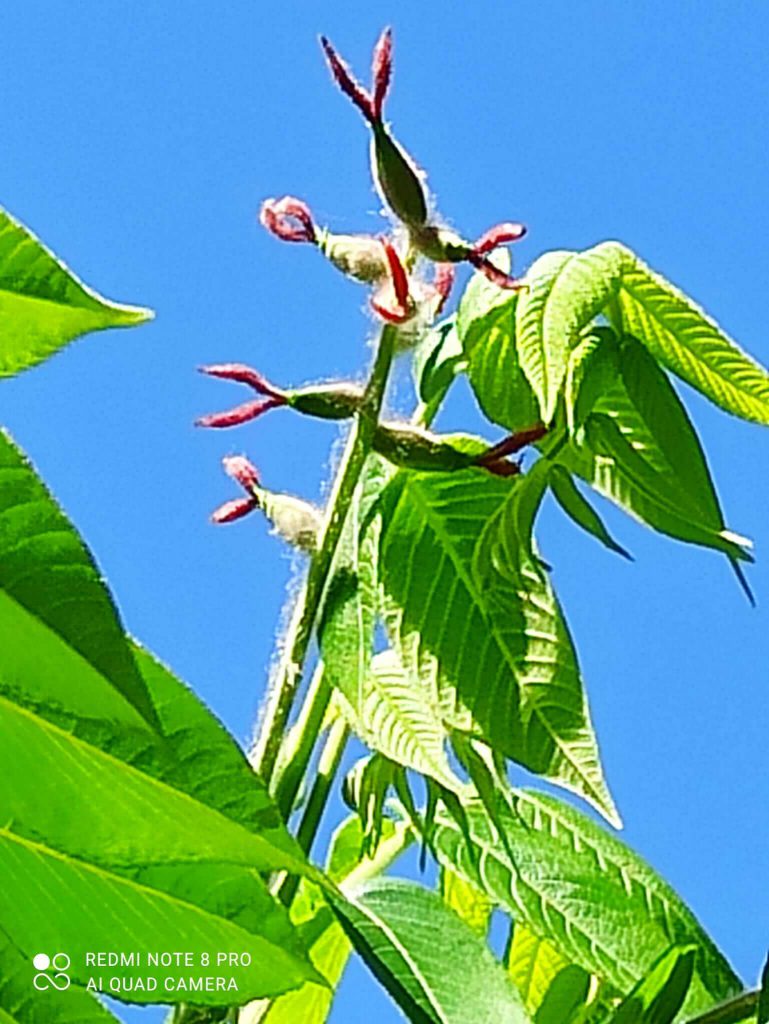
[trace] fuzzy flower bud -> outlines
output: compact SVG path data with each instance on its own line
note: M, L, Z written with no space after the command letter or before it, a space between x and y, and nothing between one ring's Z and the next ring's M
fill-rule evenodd
M220 364L201 367L200 371L206 375L247 385L261 397L244 403L224 412L208 414L198 418L195 425L210 428L225 428L240 425L255 419L272 409L286 405L288 400L285 392L273 386L258 372L243 364Z
M376 284L388 275L388 262L380 241L377 237L366 235L337 235L326 231L318 232L318 246L320 250L334 266L344 274L356 280L370 284Z
M268 199L263 202L259 216L260 223L274 235L283 241L316 243L316 230L310 209L303 201L290 196L285 196L280 199Z
M217 508L211 516L212 522L218 525L233 522L242 518L251 512L260 507L259 478L256 468L245 456L232 456L224 458L223 463L226 473L233 479L247 492L247 496L228 501Z

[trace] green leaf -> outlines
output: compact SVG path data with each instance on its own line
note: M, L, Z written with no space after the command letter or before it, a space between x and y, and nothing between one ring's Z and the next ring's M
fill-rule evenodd
M361 717L373 650L374 632L378 608L377 575L378 520L370 514L391 471L382 459L375 456L369 459L363 471L362 482L350 509L323 607L323 617L318 632L327 681L342 694L354 715Z
M615 242L607 244L624 263L618 300L624 330L638 338L656 359L724 410L747 420L769 424L769 373L739 348L702 309L623 246Z
M573 437L580 428L600 398L609 391L616 381L619 368L619 354L615 333L608 328L594 327L592 332L582 339L570 353L565 384L565 405L569 434Z
M515 342L515 311L519 292L506 292L493 285L482 275L476 274L471 279L460 303L457 318L457 332L467 360L467 374L476 397L485 415L494 422L514 431L530 426L539 420L539 410L536 398L521 368Z
M116 1024L118 1019L81 986L71 984L64 993L48 985L42 990L33 985L36 972L29 956L24 955L0 927L0 1010L0 1024ZM59 951L58 945L49 955Z
M452 771L446 752L447 734L427 686L414 671L406 671L396 651L389 650L374 656L365 684L362 706L359 713L349 715L350 724L359 737L371 748L403 767L418 771L450 789L461 789L461 784Z
M581 253L559 251L547 253L534 263L525 278L529 288L521 294L516 311L517 348L522 367L539 401L542 419L549 424L554 417L568 365L570 350L576 343L580 333L606 305L616 292L625 255L605 244Z
M419 398L429 408L436 408L442 402L461 366L464 361L464 353L457 333L455 320L453 318L436 325L425 334L415 350L413 364L413 373Z
M21 451L6 433L0 430L0 599L5 606L14 605L8 614L17 627L13 629L0 616L5 646L24 658L26 646L47 634L56 634L124 697L152 725L158 724L144 683L138 672L114 604L91 555ZM69 703L66 679L47 681L55 701L65 709ZM1 657L11 657L11 651L6 649ZM41 699L38 691L30 699Z
M444 868L440 874L440 889L444 902L452 910L481 938L485 938L488 932L493 905L485 893L470 882L458 875L450 869Z
M269 995L295 986L313 974L281 908L268 893L256 872L284 867L305 871L299 854L273 844L269 830L247 829L176 788L133 767L16 704L6 696L0 697L0 808L5 825L0 831L0 867L7 882L0 897L0 921L17 946L30 956L39 949L64 949L72 959L72 978L83 985L92 972L84 962L87 950L172 949L183 934L186 949L198 953L249 951L253 965L235 970L241 996ZM196 993L196 1002L222 1003L221 993ZM39 800L55 776L57 792L53 801ZM157 1001L151 993L133 994L141 1001ZM162 1001L173 1002L186 998L171 992ZM215 966L189 973L217 974ZM114 969L130 977L142 971Z
M574 522L601 542L604 546L628 559L633 560L628 551L612 538L600 517L579 491L571 474L562 466L556 463L550 466L549 483L554 496L565 513L571 517Z
M576 965L567 965L561 969L553 979L535 1016L535 1024L567 1024L579 1020L587 1002L591 979L589 974Z
M638 983L612 1014L607 1024L672 1024L684 1003L693 975L696 952L696 946L675 947L659 958L647 975Z
M642 345L632 335L622 337L620 366L622 378L628 398L639 416L647 435L653 439L657 465L664 460L662 471L672 475L686 505L697 518L714 529L724 529L725 523L703 449L688 415L665 373ZM647 455L642 447L640 454Z
M673 944L696 946L694 975L684 1009L692 1015L742 991L740 981L679 896L639 857L609 833L572 808L547 795L527 790L516 790L513 813L507 817L506 844L499 843L479 805L467 807L475 850L468 850L467 841L449 815L438 813L432 839L439 861L483 889L497 903L536 934L547 939L571 963L575 963L622 993L629 993ZM515 861L507 854L505 844L515 850Z
M271 1003L264 1000L241 1009L238 1024L323 1024L326 1020L338 985L352 949L350 943L319 888L303 879L291 909L291 918L307 938L313 964L328 983L327 987L309 982L294 992L287 993ZM344 889L357 887L382 873L403 850L411 839L408 829L403 824L385 820L382 839L371 859L363 853L364 838L358 817L351 817L340 825L331 840L327 865L327 877Z
M729 531L704 522L690 513L681 490L675 487L675 480L665 480L628 441L612 417L599 413L592 413L586 424L586 443L604 467L608 466L612 476L625 486L624 501L632 508L640 507L645 520L656 529L682 540L713 548L727 554L731 559L753 561L746 549L750 542Z
M76 338L89 332L114 327L133 326L150 320L153 314L147 309L113 303L86 286L26 228L0 208L0 322L3 326L0 344L0 377L7 377L38 364Z
M410 883L387 879L369 883L347 902L335 901L335 909L355 948L413 1024L500 1024L525 1024L529 1019L517 993L482 940L432 892ZM447 969L451 965L461 965L461 970Z
M555 947L551 942L535 933L521 921L516 921L510 946L507 955L507 966L509 975L522 997L529 1012L534 1015L541 1004L552 981L561 970L568 965L568 961Z
M516 540L502 514L512 485L483 471L473 470L449 474L400 471L383 494L380 569L387 594L402 613L392 627L405 664L418 663L421 677L431 679L445 724L483 740L498 754L503 754L588 799L615 823L618 819L602 777L576 658L568 631L549 583L538 571L517 559Z

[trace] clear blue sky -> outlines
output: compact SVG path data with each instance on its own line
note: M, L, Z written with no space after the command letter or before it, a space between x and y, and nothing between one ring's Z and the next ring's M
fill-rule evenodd
M524 220L531 232L515 252L521 268L545 250L620 238L704 304L747 349L769 363L766 315L769 139L766 85L769 6L762 2L622 2L454 3L161 3L29 0L3 9L1 203L32 227L87 280L111 297L156 308L157 322L134 332L92 336L46 365L2 386L2 419L26 448L95 552L118 597L128 627L187 679L243 742L247 739L264 682L292 560L257 519L217 530L206 523L211 508L234 492L218 466L222 454L247 451L270 486L318 498L336 430L280 412L229 435L192 429L194 416L240 399L238 389L197 377L196 365L219 360L250 361L279 384L361 373L369 324L362 293L303 247L282 246L259 229L254 216L263 197L289 192L307 198L320 219L338 230L376 230L378 204L369 184L365 130L352 109L330 84L315 38L325 31L361 71L383 23L396 31L396 77L389 111L400 135L427 169L443 214L471 237L498 220ZM758 563L751 574L759 609L750 610L721 558L649 534L619 514L606 513L615 533L637 556L629 565L581 536L550 507L541 518L541 542L578 643L609 780L626 823L625 837L684 895L746 980L754 983L769 940L769 859L764 829L769 813L769 515L769 431L729 419L687 392L690 409L705 441L731 527L756 539ZM397 1012L357 965L348 972L332 1020L396 1021ZM461 390L443 422L473 428L478 416ZM158 1022L161 1012L129 1010L130 1022Z

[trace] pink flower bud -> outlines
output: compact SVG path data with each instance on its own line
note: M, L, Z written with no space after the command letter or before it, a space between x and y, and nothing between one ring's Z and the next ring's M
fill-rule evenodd
M258 501L254 497L244 497L231 500L222 504L211 514L211 521L218 525L232 522L242 518L251 512L258 508Z
M524 225L514 222L506 222L493 227L486 232L474 243L466 257L469 262L474 266L489 280L500 288L515 290L525 287L511 275L502 271L488 259L488 253L501 246L517 241L525 235L527 230Z
M525 225L513 222L506 222L493 227L483 234L472 246L472 252L477 255L484 255L503 245L520 240L526 233L527 229Z
M259 372L244 364L232 363L201 366L198 372L221 379L229 380L239 383L245 384L260 394L279 399L284 397L284 392L274 386Z
M263 202L259 216L260 221L264 227L274 235L284 241L316 243L316 231L311 212L306 204L300 200L290 196L285 196L279 200L273 199L268 199Z
M228 456L223 459L223 466L228 476L234 480L248 492L251 493L259 487L259 477L257 469L249 459L244 456Z
M391 28L385 28L375 46L372 61L372 91L371 108L373 120L381 121L384 101L388 92L392 69L392 32Z
M272 397L258 399L244 403L230 410L205 415L198 418L195 422L196 426L211 428L226 428L240 425L258 418L268 411L286 404L286 400Z
M335 80L343 93L349 97L368 122L373 123L374 119L373 107L371 97L356 80L345 63L341 59L330 42L325 36L321 36L320 40L328 65Z

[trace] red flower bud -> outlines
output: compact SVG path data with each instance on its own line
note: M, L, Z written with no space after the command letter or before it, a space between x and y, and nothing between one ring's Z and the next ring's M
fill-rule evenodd
M374 48L372 62L372 91L371 108L373 119L381 122L383 106L389 87L392 69L392 32L391 28L385 28Z
M501 246L518 240L526 234L526 226L515 222L506 222L493 227L483 234L472 246L467 256L467 260L489 280L500 288L516 290L525 287L512 276L502 271L489 260L487 254Z
M260 221L264 227L274 235L284 241L316 243L316 231L311 212L306 204L300 200L290 196L285 196L279 200L273 199L268 199L263 202L259 216Z
M335 80L343 93L349 97L368 122L373 123L374 119L373 107L371 97L356 80L345 63L341 59L330 42L325 36L321 36L320 40L328 65Z
M229 523L238 520L258 508L258 502L256 498L252 497L248 498L244 497L231 500L222 504L211 514L211 521L217 525Z
M228 456L223 459L223 466L227 474L244 488L247 492L251 493L259 487L259 477L257 469L249 459L244 456Z
M230 410L205 415L198 418L195 422L196 426L208 428L226 428L241 425L256 419L270 410L286 404L285 400L279 400L275 398L263 398L244 403Z
M371 300L371 305L377 314L387 321L396 324L404 323L414 315L414 304L411 297L408 276L397 252L392 244L386 239L381 239L382 245L384 249L390 274L390 279L375 295Z
M526 233L527 229L525 225L513 222L507 222L492 227L479 238L472 246L472 252L477 255L484 255L503 245L520 240Z
M220 364L201 367L200 372L210 376L245 384L264 397L244 403L232 409L219 413L208 414L197 419L195 425L210 428L225 428L242 424L257 418L272 409L286 405L288 400L285 393L272 385L260 374L245 364Z

